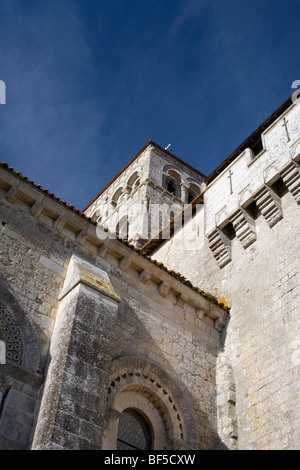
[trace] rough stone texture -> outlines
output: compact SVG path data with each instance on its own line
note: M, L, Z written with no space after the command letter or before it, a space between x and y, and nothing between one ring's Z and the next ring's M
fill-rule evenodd
M116 221L113 217L126 201L142 203L143 211L136 214L131 236L135 246L143 243L149 234L147 204L165 203L167 209L161 218L161 224L169 220L172 203L178 210L186 203L189 186L203 183L201 175L151 142L139 155L86 210L93 220L1 164L0 173L0 339L5 345L5 364L0 364L0 449L115 449L117 445L118 422L125 407L134 407L147 417L155 433L154 449L299 449L300 436L299 419L299 304L300 282L299 266L300 244L299 236L300 140L299 123L300 107L297 101L262 134L264 150L255 157L248 148L208 185L203 192L203 204L196 205L194 217L170 239L160 244L150 259L123 241L107 239L104 230L94 222L100 216L115 229ZM173 196L165 189L166 178L175 172L181 177L177 187L180 194ZM152 216L160 229L160 215L153 209ZM289 127L288 138L282 122L284 116ZM97 214L101 202L103 213Z
M111 365L120 356L128 358L127 364L134 369L126 372L130 385L141 404L148 403L144 412L152 406L152 416L161 423L161 445L165 448L214 448L218 441L216 420L215 367L220 338L219 325L223 322L227 312L158 266L117 240L98 240L96 226L2 167L0 172L1 270L0 301L4 311L11 312L14 326L20 333L14 344L8 337L6 322L2 324L1 339L15 351L16 344L23 344L22 360L14 357L15 364L1 365L2 378L0 428L0 447L6 449L102 449L104 433L111 425L111 417L115 415L108 405ZM151 368L151 375L141 383L141 379L131 380L133 374L142 374ZM115 397L118 403L126 397L122 388L122 394ZM139 361L139 370L136 362L132 364L132 357Z
M205 178L198 173L154 145L149 145L147 149L106 188L86 210L87 215L94 218L106 227L114 234L116 234L118 224L125 227L123 232L119 230L123 238L128 238L135 246L140 246L146 241L155 237L164 226L169 223L171 214L178 214L188 201L188 191L192 187L199 195L201 184ZM180 179L181 183L177 185L177 191L176 195L168 193L166 180L170 172ZM125 220L127 216L129 224L128 229Z
M237 426L238 449L299 449L300 436L299 373L299 301L300 285L299 262L300 251L299 228L299 207L296 186L300 184L295 167L299 152L299 105L292 108L287 116L291 125L291 141L287 142L281 118L270 129L265 131L265 150L252 162L246 163L247 152L231 165L232 174L236 176L233 182L233 194L230 194L227 169L204 192L204 208L199 211L193 222L201 234L191 246L183 245L179 232L172 240L160 246L152 256L172 269L177 269L199 287L214 294L224 303L231 306L230 318L224 338L224 352L228 366L233 372L233 381L236 386L236 400L235 411ZM240 239L239 232L225 231L237 207L241 203L251 218L257 238L245 247ZM228 442L234 433L231 424L233 409L226 405L224 385L223 363L220 359L217 375L221 418L218 423L223 442ZM276 191L273 201L274 210L265 213L260 204L252 205L260 185L272 194ZM229 256L223 264L216 246L212 245L209 231L219 231L226 240ZM293 158L293 191L280 183L279 177L288 173L285 169L290 167ZM224 414L226 406L228 416L226 422Z

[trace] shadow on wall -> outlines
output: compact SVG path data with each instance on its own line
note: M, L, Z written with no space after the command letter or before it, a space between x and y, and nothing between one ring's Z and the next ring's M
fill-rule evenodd
M156 440L157 450L174 449L227 450L227 446L221 441L217 431L217 406L215 388L217 356L220 345L217 340L215 347L204 346L202 340L198 339L197 349L206 365L206 370L195 369L195 365L190 362L189 366L183 367L183 356L187 356L184 351L185 346L182 342L182 338L174 332L168 334L162 326L152 320L148 330L146 323L148 319L143 323L136 312L125 299L120 305L116 324L112 356L111 375L107 398L109 411L108 426L104 436L103 448L112 450L117 447L118 424L122 411L133 403L133 407L142 413L151 423L152 428L158 429L159 438ZM151 336L151 327L156 329L156 338L166 336L160 343ZM173 366L165 352L168 343ZM207 364L210 360L211 368L207 371Z
M0 365L0 450L25 450L29 448L38 396L42 381L42 377L40 373L40 356L37 339L37 330L23 310L14 296L8 283L0 275L0 326L1 338L5 345L6 354L5 363Z

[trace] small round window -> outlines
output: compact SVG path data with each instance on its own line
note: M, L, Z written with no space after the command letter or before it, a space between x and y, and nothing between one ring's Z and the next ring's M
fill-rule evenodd
M151 429L148 423L145 419L140 413L133 409L128 408L122 412L119 422L118 434L117 441L117 450L151 450L152 446L152 434Z

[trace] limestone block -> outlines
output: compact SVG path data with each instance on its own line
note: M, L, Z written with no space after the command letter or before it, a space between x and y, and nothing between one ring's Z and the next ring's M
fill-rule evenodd
M131 263L131 259L128 257L124 257L120 262L120 266L121 270L126 271L129 267Z
M272 227L279 221L283 218L283 215L280 198L267 186L265 184L254 196L257 205L262 214L265 218L269 226Z
M169 285L164 282L162 282L159 287L158 290L158 291L161 296L165 298L168 295L169 291Z
M177 298L177 304L179 307L183 307L187 301L188 299L188 297L182 294L180 294Z
M144 270L140 273L139 278L139 280L144 284L146 284L149 279L150 279L151 275L148 271Z
M7 193L6 193L5 197L7 201L11 203L15 203L18 198L20 191L18 188L19 187L11 187Z
M282 178L288 189L292 194L296 200L297 204L300 204L300 168L298 164L293 162L291 162L281 173Z
M208 241L208 245L212 252L212 253L221 269L223 267L231 261L231 247L230 240L217 228L216 228L207 235Z
M33 216L34 217L38 218L42 211L44 206L40 203L39 202L35 202L33 206L31 207L30 211Z
M255 224L253 220L240 208L235 214L230 217L230 221L232 224L236 233L236 235L240 241L243 247L246 248L252 244L256 239L256 233Z
M113 299L118 301L120 300L113 287L108 275L104 270L92 265L82 258L76 255L73 255L70 261L67 274L62 291L59 297L60 300L71 290L80 283L87 285L93 289L102 293Z

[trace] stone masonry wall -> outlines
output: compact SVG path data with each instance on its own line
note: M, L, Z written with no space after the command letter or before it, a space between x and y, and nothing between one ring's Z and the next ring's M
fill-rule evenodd
M193 444L194 448L210 449L216 447L218 443L216 417L215 372L216 360L220 339L220 333L215 327L213 319L204 314L203 310L199 310L185 302L179 306L176 294L171 289L164 291L158 291L155 283L150 279L144 283L139 283L139 275L134 269L130 268L123 272L110 258L111 265L110 272L111 281L117 293L123 300L120 305L115 327L115 338L113 344L112 357L117 358L121 356L145 358L167 372L170 379L180 388L181 392L190 404L192 419L195 423L196 433ZM186 422L191 416L185 416L184 411L180 410ZM188 428L186 431L185 442L190 438ZM144 393L148 394L147 387Z
M6 168L0 168L0 222L1 231L0 268L1 272L0 301L7 304L15 317L17 329L20 325L24 352L23 363L0 365L0 446L5 449L59 449L102 448L101 438L112 411L106 408L105 398L109 387L110 362L120 357L137 359L143 361L142 371L151 368L155 377L162 376L170 395L164 395L165 387L161 388L159 402L162 410L169 409L170 422L166 429L166 438L163 444L172 447L212 448L218 444L214 369L220 340L220 330L225 323L227 312L169 273L118 240L98 240L96 225ZM78 285L76 275L71 289L68 283L74 255L90 266ZM111 295L113 289L117 294L121 304L112 310L102 298ZM104 273L102 278L94 279L91 274L93 270ZM153 386L151 376L143 387L148 390ZM98 316L97 327L91 329L91 319ZM93 294L101 285L106 292Z
M178 233L170 241L166 241L152 254L152 258L163 263L170 269L178 270L193 283L217 296L221 302L231 306L230 318L223 336L223 351L218 362L218 373L219 433L225 443L231 441L234 447L236 436L238 449L299 449L300 435L299 374L299 305L300 283L299 264L300 250L299 227L299 189L300 185L299 154L299 107L296 103L285 115L291 133L287 136L282 115L273 126L264 133L264 151L253 160L245 160L247 152L231 164L232 175L236 175L236 179L232 179L232 195L230 189L229 173L226 169L204 192L204 207L200 206L197 215L189 224L195 227L193 240L189 243ZM227 393L223 387L227 381Z

